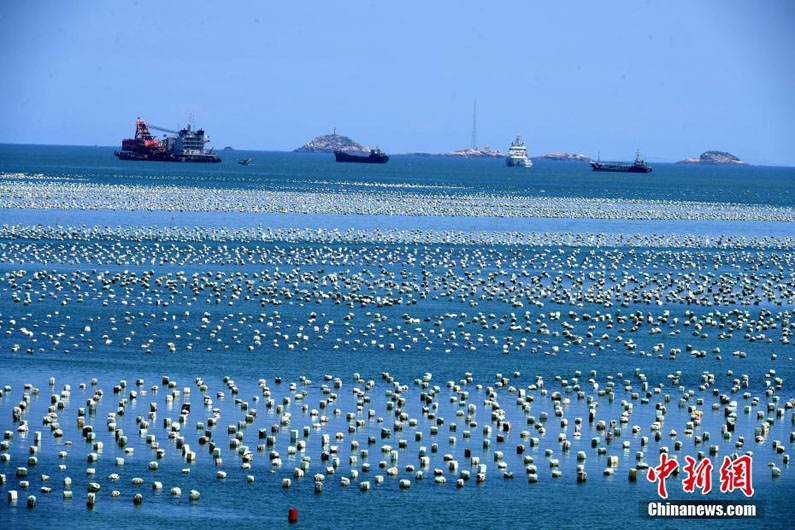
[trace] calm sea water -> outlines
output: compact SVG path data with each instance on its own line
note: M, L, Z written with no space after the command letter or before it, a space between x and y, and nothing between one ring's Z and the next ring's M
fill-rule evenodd
M245 432L244 443L253 449L262 442L256 432L279 421L274 411L252 401L260 378L266 379L278 404L291 393L286 384L304 375L313 380L305 402L316 408L326 373L344 380L337 406L343 411L322 432L343 432L341 472L347 471L348 444L354 438L367 448L367 436L379 436L381 425L371 422L350 436L344 412L356 409L352 373L377 382L370 407L384 416L387 384L381 380L382 371L411 386L405 411L419 419L426 438L416 443L410 429L390 440L407 438L398 466L415 463L419 446L440 445L430 469L445 467L440 456L451 453L463 464L467 446L480 452L488 413L484 408L485 391L469 390L480 414L470 442L449 446L447 423L456 419L445 382L472 373L477 383L493 384L495 374L521 373L514 383L524 387L543 375L552 393L554 376L594 371L603 388L608 374L644 372L654 384L679 369L686 388L697 387L701 372L710 371L718 377L715 387L728 392L733 374L749 374L753 395L764 395L764 374L772 368L785 380L784 395L792 399L795 370L791 346L734 338L721 344L723 360L679 356L676 361L615 351L594 356L574 350L556 355L517 353L506 355L486 346L475 352L452 349L438 341L404 353L364 348L333 348L336 339L347 339L345 329L335 328L305 351L263 348L251 353L234 343L237 333L250 333L252 323L236 324L241 316L272 315L275 308L221 294L222 304L189 306L177 297L166 310L143 297L134 306L102 305L99 297L62 306L56 297L25 306L12 300L7 284L0 293L0 386L10 385L13 391L0 400L0 430L12 429L11 414L28 382L41 389L26 414L32 428L26 439L15 433L8 463L0 463L0 470L15 484L14 470L27 460L34 430L44 431L39 461L30 474L31 487L15 506L4 501L9 485L0 486L0 520L5 528L38 528L72 521L84 528L132 527L169 528L179 525L249 528L286 525L288 507L298 508L300 528L504 527L529 528L686 527L737 525L742 527L791 528L791 507L795 497L795 477L788 467L774 480L765 464L781 459L772 453L772 440L783 440L790 454L791 412L774 424L764 444L752 443L756 417L740 415L738 428L755 454L755 499L765 512L763 521L651 521L638 516L639 502L655 500L655 488L641 477L633 484L626 479L644 433L616 438L608 452L622 457L614 476L603 476L606 460L589 450L596 429L588 424L568 454L562 454L553 428L537 448L528 449L539 469L539 484L528 484L515 448L526 417L503 389L499 401L515 426L510 441L481 453L490 471L486 484L434 485L431 474L402 491L393 477L364 494L355 485L340 487L339 473L328 478L323 494L314 494L312 475L320 470L321 443L315 431L308 437L306 454L312 457L313 470L287 490L279 486L301 459L288 456L289 428L278 433L277 447L286 465L270 474L266 454L257 454L253 471L240 470L239 460L228 447L226 427L244 417L221 379L230 375L240 388L240 396L260 412ZM86 181L312 190L377 182L443 187L450 193L486 192L506 194L734 202L795 207L795 170L790 168L709 168L656 164L654 173L641 177L611 174L593 175L586 164L541 162L528 171L506 169L500 160L470 161L395 157L384 167L335 164L330 156L251 152L223 152L220 166L117 162L109 148L5 146L0 146L0 172L36 173ZM54 211L4 211L0 223L46 224L247 226L351 228L395 227L418 229L704 233L787 236L795 233L788 223L688 222L391 218L268 215L137 213ZM167 405L165 389L139 397L119 420L136 452L120 469L113 462L120 453L105 427L106 413L116 411L119 398L111 390L122 378L127 380L126 396L140 377L146 390L166 375L193 392ZM91 264L41 263L32 258L25 263L2 262L0 272L53 270L65 274L103 270L168 273L218 271L254 274L276 269L255 265ZM350 310L353 329L364 330L376 311L397 325L407 307L360 309L286 301L277 308L282 329L297 329L312 311L322 311L326 320L342 321ZM222 417L214 435L223 451L227 480L218 482L208 451L198 446L194 423L208 417L193 379L204 377ZM90 422L105 445L93 478L85 475L87 446L77 428L77 410L94 392L77 386L95 377L105 394ZM181 402L194 405L183 435L200 456L188 476L162 429L162 418L178 418ZM48 378L55 377L55 391L70 383L73 394L60 422L73 447L54 440L40 421L50 404ZM411 383L425 372L433 372L433 383L442 387L439 415L448 419L436 437L427 435L432 422L421 415L420 390ZM136 416L147 414L149 401L159 403L156 434L168 454L155 473L146 468L153 456L136 427ZM224 325L212 339L204 331L192 351L169 354L162 346L179 329L190 330L205 310L211 323ZM63 333L63 340L53 348L52 337L41 337L42 350L30 355L10 351L19 338L6 335L10 320L47 334ZM672 398L662 440L645 449L647 462L655 462L660 445L673 445L667 430L682 430L690 415L677 405L677 386L666 386ZM443 297L410 308L411 315L420 319L475 310ZM712 348L711 340L682 336L665 339L666 346ZM706 411L702 428L718 440L723 411ZM576 483L574 470L577 450L587 451L588 483ZM85 508L86 484L92 480L103 484L98 503L92 511ZM653 406L637 405L630 424L648 426L654 416ZM549 447L561 461L562 479L550 479L544 452ZM517 478L502 479L491 457L500 449ZM618 418L623 390L614 403L600 400L600 418ZM497 301L484 302L477 310L502 316L515 310ZM313 423L293 400L291 430ZM587 405L573 397L565 417L588 417ZM551 398L536 396L533 415L546 411L555 423ZM74 501L61 500L61 478L66 474L73 478ZM371 476L381 472L376 463L387 458L375 446L370 447ZM41 473L51 475L52 495L39 494ZM137 343L151 336L160 347L146 355ZM660 338L637 335L639 349L650 349ZM367 275L370 264L353 260L350 273ZM29 492L40 498L36 510L27 510L24 499ZM201 502L189 504L187 490L201 490ZM146 497L142 506L134 507L130 499L139 490ZM123 336L135 331L136 342L122 348ZM317 273L324 264L304 264L301 271ZM151 480L163 480L164 491L152 493ZM672 315L683 316L688 306L671 305ZM175 500L167 492L177 484L184 495ZM115 339L109 346L97 339L103 331ZM240 167L236 160L253 156L253 166ZM146 478L144 487L130 485L133 476ZM463 256L484 249L452 249ZM111 500L110 489L120 489L123 498ZM710 499L742 498L713 492ZM747 351L747 359L729 355L733 350ZM619 445L629 439L632 448L626 455ZM559 311L601 309L558 306ZM113 472L122 475L117 483L105 479ZM56 456L62 448L70 453L64 462ZM681 455L696 453L688 441ZM107 322L115 316L119 323L115 332ZM524 308L537 314L554 308ZM546 351L562 339L549 338ZM256 475L254 484L246 484L246 474ZM130 312L141 317L123 324ZM82 330L91 317L92 334ZM226 391L225 399L214 398L218 390ZM721 457L732 447L723 442ZM676 491L673 498L693 498ZM629 306L624 312L650 308ZM769 305L772 311L793 308Z
M506 167L502 159L466 160L393 156L387 165L335 164L333 155L246 151L220 152L222 163L208 167L201 164L137 163L122 162L112 156L113 148L105 147L88 148L84 147L0 145L0 167L7 172L43 173L52 176L71 177L94 182L126 182L231 187L328 188L338 182L370 184L375 183L404 183L428 186L444 186L447 193L485 192L558 197L589 197L728 202L782 206L795 206L795 168L759 167L704 167L659 163L654 165L654 172L644 175L605 173L594 174L587 163L538 161L531 170L524 171ZM253 156L252 166L239 166L236 161Z

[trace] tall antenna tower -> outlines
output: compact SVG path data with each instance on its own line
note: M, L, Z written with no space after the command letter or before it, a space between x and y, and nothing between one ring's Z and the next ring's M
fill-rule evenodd
M477 149L477 100L476 97L474 101L473 114L473 123L472 128L471 145L472 149Z

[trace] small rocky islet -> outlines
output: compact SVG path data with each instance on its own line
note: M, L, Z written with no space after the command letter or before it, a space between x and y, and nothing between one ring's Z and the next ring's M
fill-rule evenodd
M750 165L730 153L721 151L706 151L696 158L687 158L676 162L680 164L720 165L729 166L746 166Z
M590 162L592 159L586 155L578 153L556 152L551 152L546 154L533 157L530 157L534 160L546 160L558 162Z
M500 151L489 146L482 147L484 148L472 147L455 150L444 153L414 152L401 154L400 156L404 156L430 158L455 158L466 159L489 158L502 158L506 155Z
M336 131L334 133L315 137L315 138L293 151L297 153L332 153L335 151L344 151L354 153L370 153L370 148L361 144L346 136L337 134Z

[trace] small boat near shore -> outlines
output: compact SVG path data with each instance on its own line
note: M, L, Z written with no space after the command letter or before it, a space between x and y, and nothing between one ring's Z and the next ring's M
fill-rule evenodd
M377 148L370 152L368 156L355 155L341 150L335 150L334 153L336 162L370 163L371 164L383 164L389 161L389 157L384 152Z

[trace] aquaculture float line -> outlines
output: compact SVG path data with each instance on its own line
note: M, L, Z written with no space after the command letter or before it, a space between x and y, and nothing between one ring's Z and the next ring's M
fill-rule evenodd
M556 482L595 483L597 489L616 487L612 477L619 473L629 482L652 493L656 487L642 479L660 459L709 459L754 462L746 481L772 484L788 471L795 430L784 441L769 434L795 425L795 398L785 390L783 378L769 369L760 381L728 370L723 376L706 370L686 384L679 370L654 383L639 368L630 374L575 371L550 377L498 373L479 382L469 373L437 384L429 372L403 382L387 372L369 380L358 373L344 379L327 373L286 381L277 375L242 390L232 377L209 381L198 375L189 385L165 375L153 384L134 374L105 386L95 377L86 382L59 384L52 375L42 389L32 383L0 389L4 433L0 445L0 484L10 504L17 504L21 493L37 489L44 500L58 492L66 501L80 494L88 508L123 497L135 504L178 502L188 489L188 502L215 503L196 486L217 493L224 487L244 493L260 479L266 488L311 489L317 494L334 495L349 487L365 494L373 488L397 490L438 488L511 487L521 492ZM39 499L29 494L26 506L35 510ZM605 478L589 480L589 469Z
M261 187L233 188L163 185L110 184L48 178L25 179L0 175L0 208L108 211L218 212L412 216L482 217L505 218L565 218L655 220L703 220L795 222L795 208L735 203L603 198L527 196L476 192L424 193L386 189L367 191L356 189L341 190L336 188L300 191L265 189Z
M158 226L41 225L3 224L0 228L0 242L4 240L103 241L143 241L272 243L272 242L328 244L354 243L359 244L418 245L473 245L551 247L588 247L599 248L622 247L653 248L693 248L787 250L795 249L795 237L749 237L738 235L638 234L596 232L592 233L566 232L522 232L401 229L356 229L292 228L246 227L242 228L216 227Z

